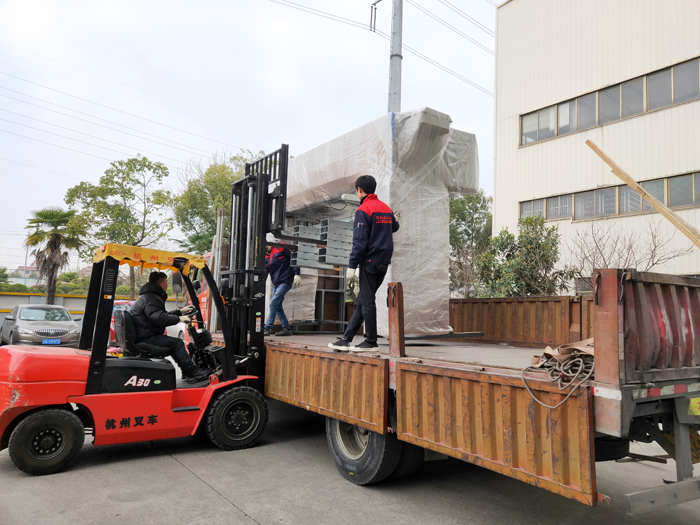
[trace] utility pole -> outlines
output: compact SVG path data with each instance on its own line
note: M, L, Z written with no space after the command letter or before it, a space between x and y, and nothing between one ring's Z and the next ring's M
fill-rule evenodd
M399 112L401 109L401 72L402 50L402 22L403 0L393 0L393 8L391 38L390 63L389 88L388 105L388 112Z

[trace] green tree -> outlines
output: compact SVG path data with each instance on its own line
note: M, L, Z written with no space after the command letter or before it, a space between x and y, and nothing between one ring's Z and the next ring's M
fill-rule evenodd
M77 211L75 223L90 233L91 239L87 250L82 251L84 256L90 256L96 247L108 242L144 247L151 246L167 236L174 223L168 213L172 205L172 195L164 186L168 171L167 167L157 162L152 162L145 157L139 157L115 162L107 169L97 185L83 182L68 190L65 200L69 206ZM130 298L134 299L135 275L134 269L130 267Z
M483 190L474 194L451 199L450 204L450 223L449 234L451 251L450 256L450 287L452 291L460 293L467 297L476 295L481 287L479 283L478 272L478 262L480 257L489 246L492 226L492 198L487 196Z
M83 245L80 237L84 232L73 223L75 211L66 211L57 207L49 207L32 212L34 216L28 220L27 229L33 230L26 240L26 244L35 248L32 252L36 259L40 279L45 277L47 285L47 304L54 304L56 288L56 280L59 270L67 265L69 258L69 253L66 249L78 249Z
M8 273L7 268L3 267L0 267L0 284L4 284L9 282L9 277L10 277Z
M504 228L496 238L492 238L488 248L479 260L479 271L487 295L498 297L551 296L567 290L569 281L575 276L571 268L556 269L560 257L559 248L561 237L557 226L546 227L544 217L538 216L518 220L518 238Z
M76 283L81 278L78 272L62 272L58 277L57 283L68 284Z
M216 230L217 210L222 209L229 211L231 207L232 191L232 184L245 175L245 164L266 155L261 151L256 154L248 151L240 155L219 155L214 157L206 168L201 164L194 163L188 167L181 182L182 188L181 193L175 197L173 208L176 223L187 237L179 243L184 251L202 254L210 250ZM227 233L230 226L227 221L224 228Z

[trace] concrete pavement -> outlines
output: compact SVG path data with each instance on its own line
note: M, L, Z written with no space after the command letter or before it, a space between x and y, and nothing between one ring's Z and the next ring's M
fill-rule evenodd
M86 445L71 468L64 473L43 477L29 477L15 468L6 451L0 452L0 521L1 525L28 524L226 524L331 524L336 525L366 523L399 524L584 524L697 525L700 521L700 500L637 517L627 516L624 494L660 484L662 478L674 479L674 465L598 463L598 491L613 497L613 505L591 508L492 472L454 459L429 462L413 477L361 488L344 480L336 470L326 446L324 418L271 400L271 417L267 430L255 448L224 453L198 437L161 442L101 447Z

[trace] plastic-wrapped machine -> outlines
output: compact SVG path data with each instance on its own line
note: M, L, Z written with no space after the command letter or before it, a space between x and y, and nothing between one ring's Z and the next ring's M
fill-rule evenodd
M478 191L478 149L475 135L450 128L451 117L428 108L417 111L390 113L290 160L288 183L287 211L301 220L341 219L353 217L356 206L342 199L343 194L353 193L356 177L367 174L374 176L377 181L376 195L391 207L400 224L400 230L394 234L394 255L384 282L402 282L404 291L405 327L407 335L449 333L449 197ZM386 285L377 292L378 331L380 335L388 335L386 300Z

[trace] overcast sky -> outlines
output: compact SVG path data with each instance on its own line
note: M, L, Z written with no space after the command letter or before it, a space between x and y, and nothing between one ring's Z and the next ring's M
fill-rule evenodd
M141 154L170 166L172 189L176 189L177 170L189 161L225 149L236 152L238 148L271 151L288 142L291 155L297 155L386 113L390 42L373 32L268 0L133 1L121 0L0 0L0 218L0 266L15 268L24 262L23 229L32 211L51 205L64 206L65 191L82 180L96 183L111 161ZM482 48L494 49L495 9L491 0L404 0L403 43L457 74L461 79L404 50L402 86L402 111L430 107L450 115L455 128L476 134L480 146L480 186L491 195L493 184L494 97L468 84L464 78L493 93L494 56ZM371 0L286 0L368 26ZM377 7L377 29L390 34L392 0L382 0ZM447 6L457 6L485 30ZM460 34L430 17L430 13L453 26Z

